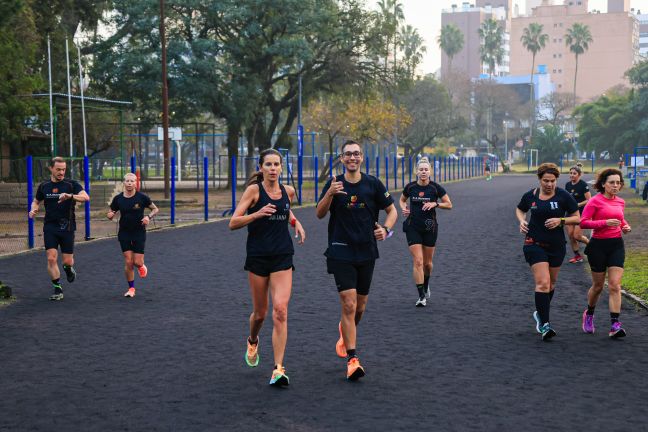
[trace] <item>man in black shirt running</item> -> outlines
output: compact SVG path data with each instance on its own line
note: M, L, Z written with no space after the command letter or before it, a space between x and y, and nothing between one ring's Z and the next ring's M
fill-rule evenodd
M330 179L323 189L316 211L317 217L321 219L330 211L328 230L328 247L326 251L328 273L333 274L337 287L342 307L342 314L339 326L340 338L335 346L338 356L347 358L347 379L355 380L365 375L356 353L356 329L365 310L375 263L379 255L376 241L388 238L397 219L397 213L393 200L380 180L360 172L363 160L362 150L359 144L353 141L348 141L342 146L340 158L346 169L345 174ZM386 210L387 216L383 226L378 224L379 210Z
M75 213L75 203L88 201L89 197L78 182L69 179L65 179L66 163L62 157L54 157L49 164L51 175L50 180L44 182L39 185L29 213L31 219L38 213L40 204L44 201L45 211L43 234L48 263L48 272L52 281L54 292L50 299L57 301L63 299L63 291L60 281L60 271L58 265L58 248L60 247L62 255L63 266L68 282L73 282L76 276L76 272L73 266L74 233L76 228Z

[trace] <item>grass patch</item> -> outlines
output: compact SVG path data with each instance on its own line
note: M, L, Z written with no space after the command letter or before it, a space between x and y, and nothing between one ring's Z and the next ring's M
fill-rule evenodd
M640 297L645 300L648 300L648 251L629 250L626 255L622 285L625 290Z

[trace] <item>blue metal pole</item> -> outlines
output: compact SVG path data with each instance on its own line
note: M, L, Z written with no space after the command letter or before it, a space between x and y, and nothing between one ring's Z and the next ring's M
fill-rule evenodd
M132 171L130 172L134 174L136 171L136 158L135 154L132 154L130 160L131 170Z
M528 171L531 171L531 153L529 153L528 158Z
M560 173L564 172L563 171L563 154L560 154L559 164L560 168Z
M595 167L595 154L593 150L591 154L592 164L592 173L594 173Z
M176 165L176 161L175 157L171 157L171 187L170 194L171 192L170 200L171 198L170 209L170 221L171 225L175 225L175 179Z
M329 156L329 178L332 178L333 176L333 156L331 153Z
M27 204L28 214L31 209L31 205L34 199L33 194L33 163L32 156L27 156L26 160L27 178L27 200L28 202ZM28 216L28 246L30 249L34 248L34 220Z
M412 162L412 158L410 154L409 159L409 181L411 184L412 180L412 169L413 165Z
M443 176L443 180L445 183L448 179L447 172L447 157L444 157L443 160L443 169L444 173Z
M231 162L232 181L231 184L231 213L233 213L236 207L236 197L237 175L237 157L233 155Z
M88 240L91 238L91 226L90 205L90 201L85 201L84 205L85 213L85 239ZM89 157L84 155L84 187L87 194L91 196L90 185Z
M203 159L203 170L204 184L203 183L204 190L204 220L207 221L209 220L209 190L208 186L209 174L209 159L205 156Z
M376 166L375 175L378 179L380 175L380 158L377 154L376 159Z
M389 167L389 159L388 155L385 155L385 170L386 180L385 185L387 190L389 190Z
M366 174L370 174L370 164L368 154L367 157L365 159L365 166Z
M405 157L401 158L401 186L404 187L405 175Z
M302 194L303 172L303 156L299 154L298 159L298 204L301 205L302 203Z
M394 184L394 189L397 189L397 167L398 169L397 160L397 156L398 155L394 154L393 159L393 174L394 180L393 178Z
M317 203L318 201L318 158L316 154L313 161L314 165L314 176L313 174L314 180L314 202Z
M437 182L437 173L436 166L437 158L435 155L433 158L433 168L432 166L433 172L433 181Z

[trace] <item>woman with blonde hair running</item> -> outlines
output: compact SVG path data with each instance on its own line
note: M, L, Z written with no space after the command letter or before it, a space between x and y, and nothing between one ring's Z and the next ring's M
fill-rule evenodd
M301 225L293 215L290 207L295 194L294 188L279 183L282 167L282 155L272 148L262 151L259 158L259 171L252 176L244 193L228 225L233 231L248 226L245 268L248 272L248 276L254 309L249 318L250 333L247 339L247 348L244 358L249 367L258 367L259 360L258 347L259 341L258 337L267 313L269 296L272 300L274 369L271 376L270 385L277 386L289 386L289 378L283 365L284 356L287 339L287 316L292 287L293 263L294 248L287 224L292 225L301 245L305 239L305 233Z
M417 162L417 180L406 185L400 197L399 204L403 215L406 219L403 223L403 231L406 235L409 250L413 260L413 277L418 293L417 307L424 307L427 303L426 298L430 298L429 281L433 266L433 258L435 251L438 231L438 227L435 208L439 208L448 210L452 209L452 203L445 189L440 185L430 180L431 166L428 158L424 157Z

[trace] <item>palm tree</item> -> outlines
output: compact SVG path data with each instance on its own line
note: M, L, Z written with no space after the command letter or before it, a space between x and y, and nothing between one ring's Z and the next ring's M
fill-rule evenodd
M574 23L567 31L565 35L565 42L571 52L575 54L576 65L575 69L573 91L573 102L575 107L576 101L576 90L578 66L578 60L579 56L589 49L589 44L593 42L592 36L588 26L581 23Z
M549 37L547 33L543 33L543 24L531 23L523 30L523 34L520 40L525 48L532 53L532 62L530 86L531 86L531 104L532 112L530 124L530 131L529 135L531 136L535 121L535 102L533 78L534 78L535 58L537 53L544 48Z
M404 15L403 6L400 0L379 0L378 4L383 20L383 30L386 35L386 41L387 53L385 59L385 69L388 69L388 57L390 46L393 40L394 66L394 70L396 66L396 52L398 41L398 26L404 19Z
M399 44L403 52L407 76L410 80L413 78L416 67L421 63L423 56L426 52L426 48L423 39L418 32L418 30L410 25L407 25L403 27L402 26L399 37Z
M504 43L504 29L500 26L496 20L491 18L483 22L478 31L481 40L480 55L481 62L487 64L489 69L489 75L491 79L495 71L495 66L501 64L504 54L503 41Z
M450 74L453 57L463 49L464 43L464 36L460 29L454 24L448 24L442 27L441 32L437 40L438 45L448 57L448 74Z

